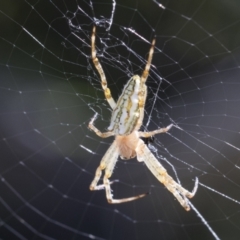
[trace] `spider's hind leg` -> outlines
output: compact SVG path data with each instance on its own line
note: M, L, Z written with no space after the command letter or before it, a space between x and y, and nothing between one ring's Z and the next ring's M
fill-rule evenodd
M145 83L148 77L151 64L154 51L154 49L156 40L155 37L152 41L151 46L149 53L147 62L144 70L141 77L141 82Z
M92 59L93 63L99 74L100 75L102 88L104 92L105 97L109 104L112 109L114 109L116 106L116 104L114 100L111 95L111 92L107 85L107 82L105 74L101 65L96 55L97 55L96 47L95 46L96 30L96 26L94 26L93 29L91 39L91 49Z

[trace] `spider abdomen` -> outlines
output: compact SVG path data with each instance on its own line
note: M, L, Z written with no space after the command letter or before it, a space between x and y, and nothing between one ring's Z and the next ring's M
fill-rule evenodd
M134 75L128 82L125 86L122 93L117 102L116 107L113 111L112 114L110 125L108 128L109 131L113 131L117 135L123 135L125 136L130 134L138 128L139 119L143 117L143 112L141 112L143 109L142 102L145 102L146 94L146 85L141 83L141 79L138 75Z

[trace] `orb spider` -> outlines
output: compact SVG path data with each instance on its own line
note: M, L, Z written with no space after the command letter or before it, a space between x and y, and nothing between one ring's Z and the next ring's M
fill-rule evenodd
M117 102L112 98L110 90L107 85L106 77L102 67L96 55L95 39L96 37L96 25L93 28L91 39L91 53L93 63L101 78L101 85L105 95L105 97L112 109L112 114L110 124L107 132L102 132L93 125L97 115L96 113L89 123L88 127L97 135L102 138L106 138L111 136L115 136L115 139L103 157L96 171L95 176L90 186L90 190L96 190L105 189L107 201L114 204L126 202L138 199L144 197L147 193L131 197L119 199L114 199L112 195L109 178L111 177L119 155L121 159L127 160L136 157L139 162L144 162L145 164L156 178L172 193L179 202L187 211L190 210L189 202L187 198L192 198L196 193L198 185L198 180L196 177L195 185L192 192L190 192L184 188L169 175L166 170L155 157L140 137L148 138L157 134L168 132L172 127L172 123L167 127L148 132L139 131L144 117L144 108L147 95L147 87L145 83L148 77L155 46L155 39L152 40L147 62L144 70L141 76L135 75L127 82ZM98 183L102 174L102 171L106 171L103 178L103 184L98 185Z

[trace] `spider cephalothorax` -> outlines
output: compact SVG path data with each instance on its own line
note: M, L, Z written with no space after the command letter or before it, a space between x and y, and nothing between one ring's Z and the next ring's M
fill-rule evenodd
M111 176L119 155L123 159L130 159L136 157L138 161L143 161L156 178L172 193L186 210L190 210L189 201L186 199L194 196L198 185L198 181L196 178L194 190L190 192L184 188L171 177L168 174L166 170L155 157L144 143L141 137L148 138L157 134L167 132L174 125L170 124L167 128L162 128L149 132L145 132L139 131L144 117L144 109L147 93L146 81L149 73L155 44L155 39L153 39L149 53L148 60L144 70L142 76L134 75L126 84L117 102L117 104L112 97L110 90L107 86L107 81L101 65L96 55L95 42L96 28L94 25L91 39L92 57L93 62L101 78L101 83L106 99L113 110L108 132L100 132L94 125L94 121L97 117L96 113L89 123L89 128L95 132L99 136L103 138L111 136L115 136L115 140L104 155L97 170L94 178L90 186L90 190L97 190L105 188L106 192L106 196L109 203L120 203L135 200L144 196L147 194L142 194L137 196L120 199L114 199L112 196L109 179ZM105 173L102 186L97 184L104 169Z

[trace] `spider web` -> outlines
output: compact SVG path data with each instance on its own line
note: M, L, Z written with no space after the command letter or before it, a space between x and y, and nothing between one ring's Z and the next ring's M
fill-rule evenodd
M240 178L239 138L240 124L239 98L240 86L240 34L239 1L205 1L146 1L140 0L128 1L70 1L8 0L0 3L1 45L0 70L0 149L1 153L0 168L0 239L193 239L240 239ZM99 76L91 61L90 37L94 22L97 26L97 37L96 42L98 57L103 67L114 99L118 98L124 85L133 74L141 74L146 62L151 40L156 36L156 44L153 62L147 83L148 93L142 130L148 131L174 124L173 128L167 133L155 136L154 142L148 141L148 146L171 176L185 188L191 191L197 177L199 181L198 192L190 201L191 211L186 212L169 192L155 178L144 165L135 159L128 161L118 161L112 179L119 180L112 185L114 198L122 198L150 192L145 198L120 205L111 205L107 203L104 191L90 192L89 187L101 158L114 139L100 139L86 127L94 113L100 114L95 124L101 131L107 128L112 111L103 96Z

